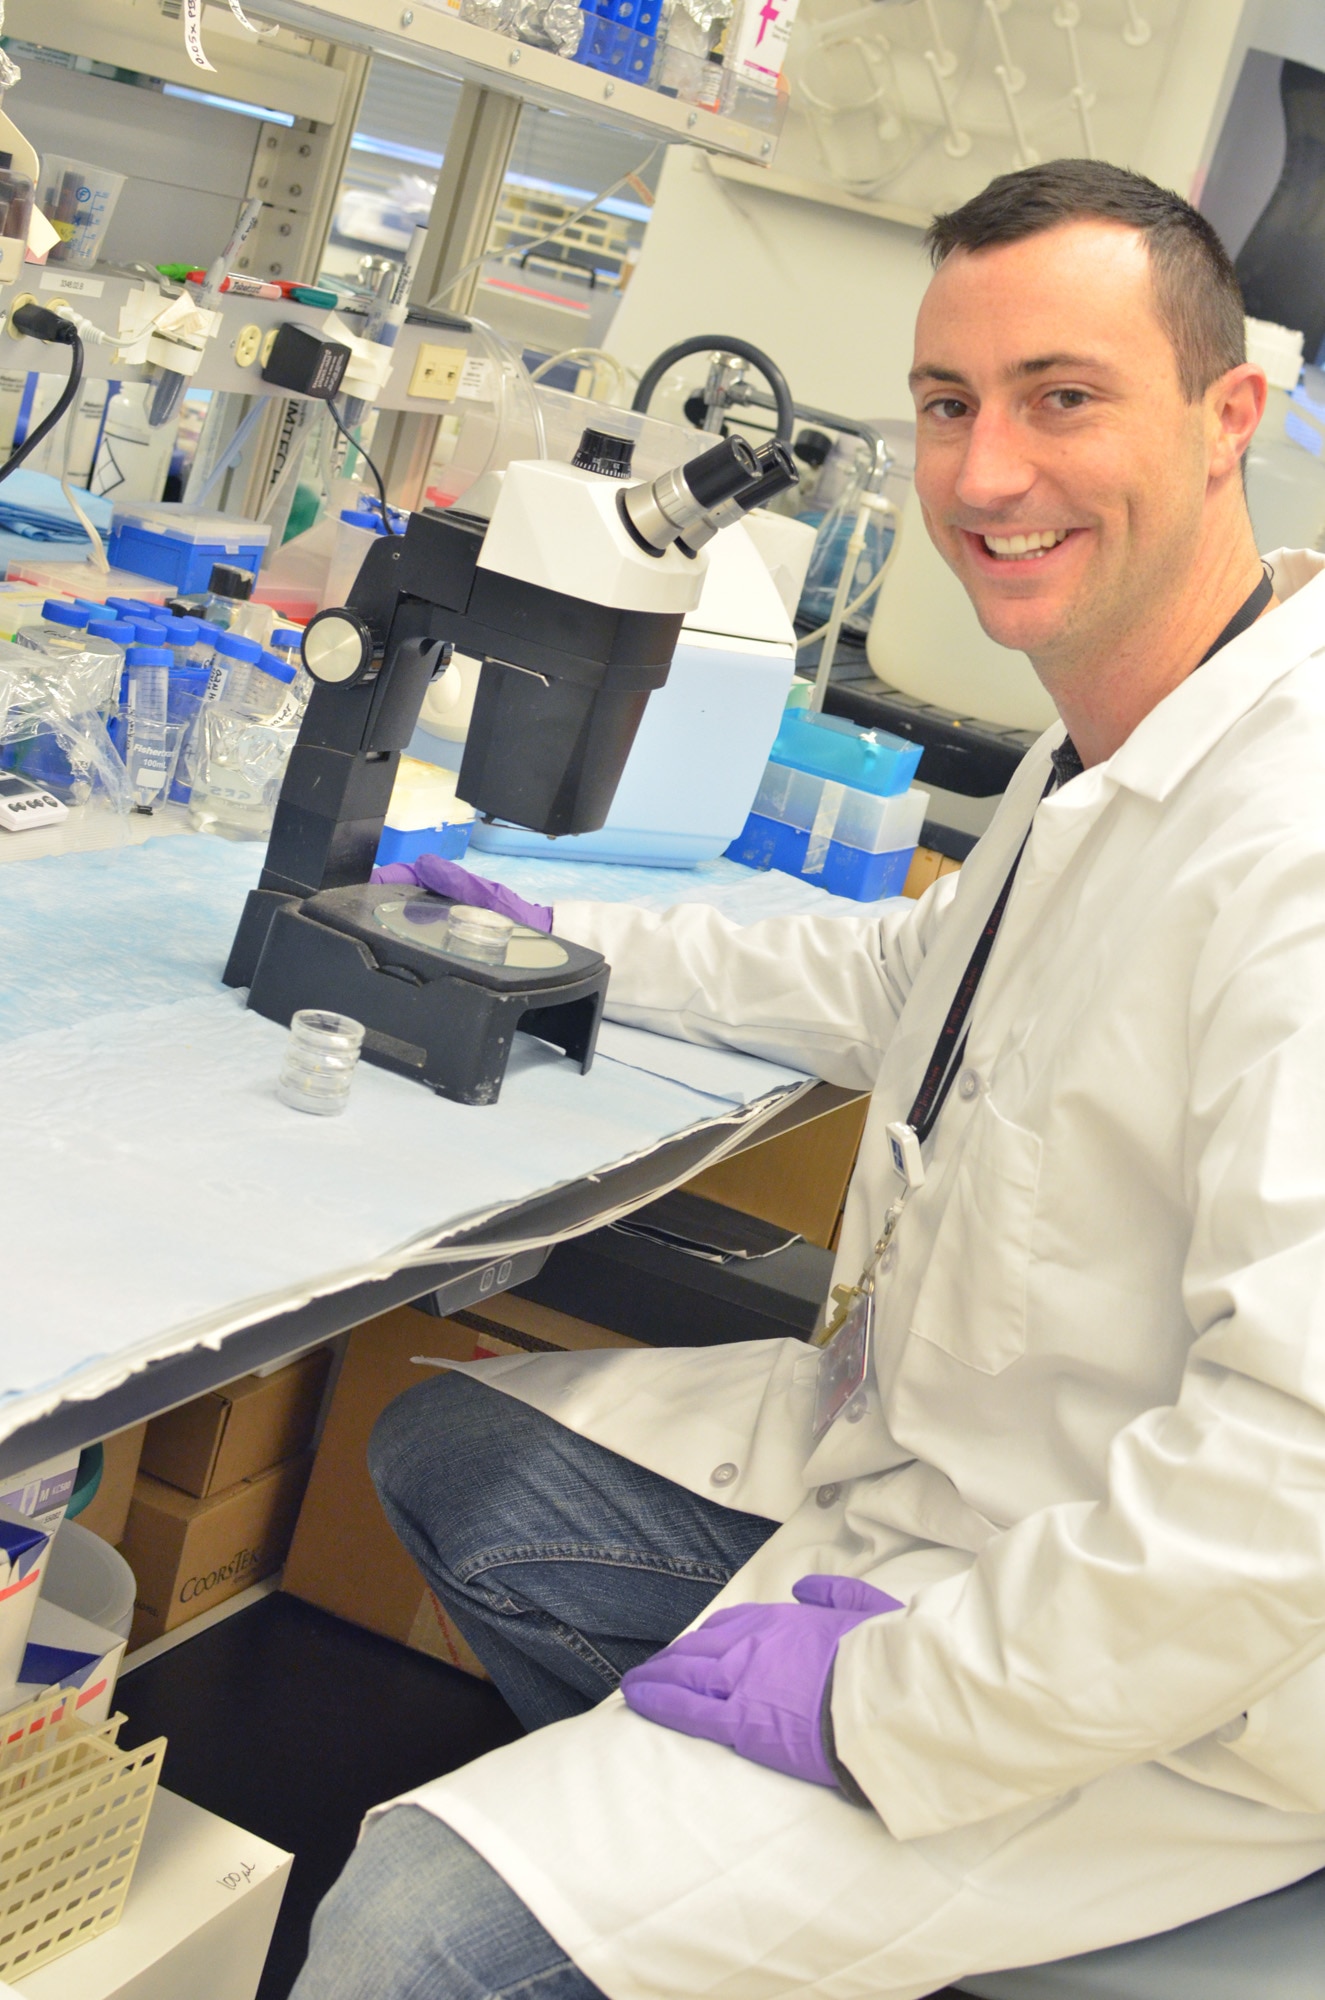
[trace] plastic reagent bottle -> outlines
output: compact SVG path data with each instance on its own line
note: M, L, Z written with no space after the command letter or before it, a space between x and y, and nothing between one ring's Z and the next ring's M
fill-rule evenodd
M225 707L242 709L260 719L275 722L280 712L286 705L286 691L295 678L295 669L271 653L259 651L259 657L251 662L238 659L230 669L220 699Z
M261 657L261 646L237 633L223 631L217 641L210 662L210 679L206 700L210 702L220 700L227 687L230 675L238 664L255 664Z
M125 657L125 677L127 685L125 757L135 808L150 811L165 789L169 773L166 736L171 655L167 647L131 646Z
M63 599L48 599L42 604L42 621L17 628L15 641L33 650L53 652L82 652L85 648L85 636L89 618L88 612Z

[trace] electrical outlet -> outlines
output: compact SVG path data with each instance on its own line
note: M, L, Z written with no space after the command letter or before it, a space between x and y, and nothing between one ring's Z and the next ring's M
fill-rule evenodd
M234 347L234 358L236 365L242 368L249 367L257 358L262 339L261 329L255 324L249 323L241 327L236 337Z
M12 314L22 306L40 303L32 292L23 292L10 301L6 311L6 330L12 339L19 340L26 338L22 331L12 324Z
M451 402L455 397L461 373L467 358L466 350L422 342L417 352L408 392L412 397L439 402Z

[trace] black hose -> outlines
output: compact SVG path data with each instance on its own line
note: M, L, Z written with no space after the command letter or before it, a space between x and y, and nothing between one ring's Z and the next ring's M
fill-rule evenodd
M791 391L783 374L769 356L756 346L737 337L703 335L683 340L664 350L645 371L636 390L632 405L634 412L646 413L652 397L667 371L682 359L697 353L731 354L746 361L762 375L774 398L777 420L774 436L783 443L790 444L795 424L795 411Z
M62 420L77 396L81 384L84 356L82 341L72 324L61 321L68 331L58 336L60 343L68 345L71 351L71 363L69 377L56 403L46 416L12 453L0 469L0 482L14 472Z

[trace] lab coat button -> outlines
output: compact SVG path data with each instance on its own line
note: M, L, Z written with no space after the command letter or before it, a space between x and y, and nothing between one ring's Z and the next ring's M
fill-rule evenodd
M890 1244L884 1252L880 1260L879 1267L881 1273L886 1273L892 1270L897 1260L897 1249L895 1244Z
M839 1483L827 1483L818 1488L816 1496L816 1504L821 1508L826 1509L834 1505L838 1498L840 1491Z
M847 1422L855 1424L864 1417L866 1409L866 1403L863 1397L857 1396L846 1408L843 1413Z
M981 1081L978 1073L970 1068L964 1068L958 1079L958 1092L961 1099L970 1102L980 1093Z
M711 1483L719 1487L724 1487L731 1484L738 1477L738 1467L733 1462L723 1462L714 1468L711 1474Z

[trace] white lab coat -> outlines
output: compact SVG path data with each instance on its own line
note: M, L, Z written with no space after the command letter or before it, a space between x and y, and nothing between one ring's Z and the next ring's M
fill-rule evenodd
M834 1281L855 1280L897 1189L883 1128L907 1113L962 969L1033 814L1030 841L972 1017L967 1052L879 1285L874 1373L863 1414L813 1444L810 1421L818 1354L796 1342L505 1359L480 1365L482 1378L696 1492L783 1523L723 1598L777 1599L813 1569L863 1575L908 1606L849 1634L839 1650L832 1709L839 1752L876 1807L873 1813L632 1716L618 1697L413 1794L483 1851L612 2000L659 1994L890 1996L925 1994L963 1972L1079 1951L1181 1922L1325 1865L1325 559L1284 553L1274 559L1281 605L1163 700L1114 756L1038 804L1058 728L1029 754L966 868L883 922L784 918L738 931L711 910L559 905L557 927L608 954L613 1016L687 1038L741 1046L873 1093Z

